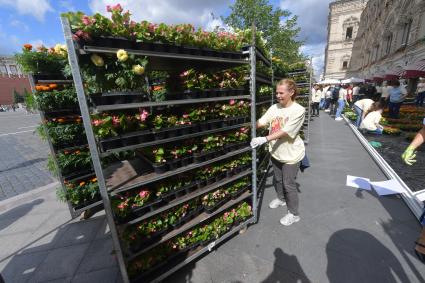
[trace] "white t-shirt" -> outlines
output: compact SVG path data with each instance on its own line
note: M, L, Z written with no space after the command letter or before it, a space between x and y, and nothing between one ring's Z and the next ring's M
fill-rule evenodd
M354 86L353 89L353 96L358 96L359 94L359 90L360 90L359 86Z
M362 121L360 127L362 129L366 129L371 131L375 131L379 125L379 123L382 117L382 115L380 111L373 111L369 113L366 116Z
M346 100L347 94L347 90L343 88L342 87L339 91L339 99L343 99Z
M364 98L366 99L362 99L356 102L355 103L354 105L358 107L363 111L367 111L372 105L375 102L371 99L370 99Z
M318 90L314 90L314 92L312 92L312 102L320 102L320 99L322 95L322 92L319 88Z
M391 86L384 86L386 87L382 87L382 91L381 98L387 98L389 95L389 90L393 87Z
M301 161L305 155L305 151L304 142L298 134L303 124L305 116L305 108L297 103L295 101L292 105L286 108L282 107L279 103L272 105L259 120L259 123L263 125L269 125L269 130L270 134L280 131L287 132L288 136L275 140L269 142L269 151L272 157L283 163L290 164L294 164Z
M425 83L419 83L417 86L417 93L420 93L425 91Z

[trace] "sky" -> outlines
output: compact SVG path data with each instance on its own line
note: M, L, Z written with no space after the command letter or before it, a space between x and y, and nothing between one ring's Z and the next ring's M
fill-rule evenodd
M131 10L133 20L148 20L153 22L178 23L190 23L207 29L211 29L218 25L222 24L218 17L228 15L230 11L229 6L235 1L231 0L217 0L211 1L203 0L120 0L69 0L0 0L0 55L11 55L21 50L23 44L29 43L35 46L43 44L49 48L57 43L64 43L63 35L59 17L61 13L69 11L82 11L89 15L98 12L106 15L106 5L119 3L126 9ZM306 55L312 57L316 75L320 75L323 70L324 54L327 37L327 25L328 7L331 0L268 0L276 7L288 10L293 14L298 16L298 24L301 29L300 37L305 43L301 50Z

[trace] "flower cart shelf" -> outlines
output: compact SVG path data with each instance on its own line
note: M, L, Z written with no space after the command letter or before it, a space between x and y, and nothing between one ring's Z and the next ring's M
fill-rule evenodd
M46 133L46 139L48 143L59 181L61 186L60 190L61 190L65 196L67 189L64 182L71 181L79 177L86 177L93 176L93 170L90 169L79 172L69 172L67 175L66 172L61 170L58 164L58 154L68 151L72 151L87 147L88 147L86 138L82 134L83 129L81 126L81 131L72 142L63 141L59 135L57 140L52 137L46 124L48 121L52 121L60 119L59 117L71 117L75 116L79 117L80 112L78 107L72 107L68 109L49 109L39 110L44 132ZM33 93L37 90L36 85L40 84L45 85L65 85L72 84L74 81L66 79L62 75L44 74L36 74L28 76ZM74 204L69 200L67 202L70 213L72 218L76 218L83 212L92 208L103 206L103 202L98 193L90 200L82 201L82 203Z
M242 52L212 50L206 47L198 48L176 44L152 43L107 36L89 41L75 42L68 18L62 17L62 24L69 55L69 59L94 169L97 178L123 281L158 282L242 229L257 221L257 168L258 164L256 150L250 148L246 139L247 132L238 128L251 126L251 138L256 136L256 83L272 86L272 80L266 76L256 76L256 60L271 68L271 63L261 51L251 45ZM120 62L145 57L147 71L170 71L176 73L191 69L213 72L244 66L250 67L249 82L249 91L244 87L233 87L195 89L165 92L165 101L151 101L150 91L108 92L107 86L94 94L87 93L89 88L85 88L86 78L87 58L92 57L91 62L102 70L104 56L109 60L116 56ZM130 113L140 108L140 121L145 121L145 109L156 114L155 118L132 131L118 131L101 135L95 130L102 116L112 120L118 130L118 117L133 119ZM194 206L176 221L152 230L141 230L135 244L126 244L123 231L145 225L162 225L154 221L190 204ZM207 213L200 200L205 195L235 185L228 190L239 188ZM203 149L196 148L187 155L162 156L155 148L161 146L171 148L196 141L201 138ZM207 119L198 119L186 123L187 114L175 113L203 103L207 110L219 108L219 112L208 113ZM206 225L215 225L221 221L227 221L223 228L189 243L178 242L191 233L201 233ZM221 137L230 137L233 129L245 138L230 139L218 147L209 143ZM157 124L169 114L178 118L180 123ZM105 163L110 157L121 154L127 154L131 151L130 157L115 162ZM176 249L164 257L159 250L169 248L171 243L176 243ZM152 253L161 258L145 267L145 260ZM167 163L167 171L153 170L153 165ZM134 73L141 75L141 65L133 66ZM224 110L233 108L239 110L230 115ZM244 71L240 71L242 84L246 84ZM234 213L235 209L241 209L245 214ZM272 98L268 97L262 101L269 103ZM240 179L249 177L250 183ZM204 149L204 154L194 154ZM213 103L216 108L208 108ZM241 102L236 105L234 99Z
M312 102L311 101L312 77L312 61L309 62L310 67L303 69L296 69L290 72L286 73L286 78L294 79L298 88L308 88L308 91L300 94L296 99L305 101L306 117L303 128L304 133L304 140L305 144L309 144L309 136L310 130L311 112L312 111L311 106Z

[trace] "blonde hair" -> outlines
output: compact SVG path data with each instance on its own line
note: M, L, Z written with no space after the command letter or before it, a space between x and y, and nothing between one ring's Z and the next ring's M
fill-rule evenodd
M277 83L277 86L286 85L289 91L293 91L295 93L291 96L291 100L293 100L293 102L298 94L298 89L294 80L290 79L282 79Z

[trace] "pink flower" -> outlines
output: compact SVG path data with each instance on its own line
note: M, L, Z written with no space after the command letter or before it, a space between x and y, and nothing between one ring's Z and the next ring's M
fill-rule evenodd
M102 120L95 120L92 122L94 126L100 126L102 124Z
M112 6L108 5L106 7L107 12L111 12L112 10L111 11L111 7Z
M149 114L146 110L143 109L142 114L141 112L140 117L141 121L145 121L147 118Z
M148 29L150 33L154 33L156 29L156 25L151 23L149 23L148 28Z
M123 10L123 9L120 4L116 4L116 5L111 7L112 12L113 11L122 12Z
M120 123L119 117L117 116L113 116L112 119L113 124L115 125L119 125Z
M189 118L189 115L187 114L183 114L183 118L185 119Z
M141 198L145 198L145 197L149 196L149 192L147 191L141 191L139 194L139 195Z
M90 18L86 15L85 15L82 17L82 21L84 25L90 25L91 23L91 22Z

